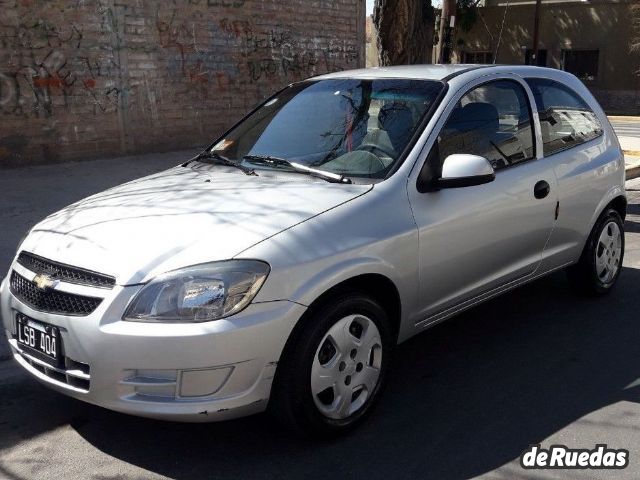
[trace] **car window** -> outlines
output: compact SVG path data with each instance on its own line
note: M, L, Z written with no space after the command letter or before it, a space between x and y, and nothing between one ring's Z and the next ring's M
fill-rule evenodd
M234 128L213 147L214 151L233 161L244 163L251 168L273 168L263 165L255 166L247 156L272 156L327 171L353 177L383 178L400 159L426 113L438 98L445 85L440 81L404 79L327 79L294 84L264 104Z
M484 84L475 88L464 95L456 106L442 129L438 138L438 150L441 164L450 154L462 153L479 155L487 158L496 170L534 158L535 154L533 133L530 109L525 89L516 82L508 80L501 80Z
M586 142L596 138L602 134L602 127L596 115L579 95L564 85L547 79L526 79L527 82L532 90L538 111L541 127L541 134L543 142L543 154L547 156Z

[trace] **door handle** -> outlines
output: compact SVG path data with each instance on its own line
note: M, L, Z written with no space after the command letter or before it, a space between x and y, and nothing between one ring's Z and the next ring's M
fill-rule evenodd
M542 199L546 197L549 193L550 191L550 186L547 181L541 180L536 183L534 187L534 195L536 199Z

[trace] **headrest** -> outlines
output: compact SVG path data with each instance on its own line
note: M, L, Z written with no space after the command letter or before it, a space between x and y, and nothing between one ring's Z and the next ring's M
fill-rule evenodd
M413 116L409 107L400 103L390 103L382 106L378 115L378 120L380 128L386 131L393 146L397 153L403 150L406 145L413 130Z
M409 107L400 103L387 103L381 107L378 116L378 120L379 128L386 130L389 125L393 128L392 124L401 121L406 121L407 117L412 124L412 114Z
M491 104L483 102L475 102L467 104L463 107L457 116L458 129L465 131L480 129L494 131L498 131L499 127L499 114L497 109Z

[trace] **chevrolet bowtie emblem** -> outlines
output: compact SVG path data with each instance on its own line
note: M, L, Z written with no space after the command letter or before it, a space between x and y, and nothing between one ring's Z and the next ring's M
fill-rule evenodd
M39 289L43 291L47 291L55 286L56 282L53 278L46 274L37 274L32 281L36 286Z

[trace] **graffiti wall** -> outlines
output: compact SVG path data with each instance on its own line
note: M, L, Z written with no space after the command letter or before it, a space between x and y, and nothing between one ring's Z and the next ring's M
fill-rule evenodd
M0 0L0 166L94 158L104 156L202 146L210 141L255 104L286 84L318 74L364 66L364 0L46 0Z

